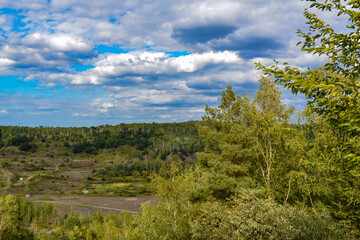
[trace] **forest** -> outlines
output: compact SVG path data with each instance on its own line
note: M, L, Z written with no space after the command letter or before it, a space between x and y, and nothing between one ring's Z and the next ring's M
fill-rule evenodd
M206 106L202 121L161 124L125 124L85 128L15 127L1 127L0 155L2 171L9 174L18 169L24 172L37 172L35 179L24 184L17 182L18 176L9 180L5 178L0 199L0 239L300 239L360 239L360 80L359 63L360 14L358 1L349 1L345 4L337 0L321 2L312 0L311 8L323 11L333 11L348 18L348 33L338 33L307 8L304 13L309 25L309 32L298 31L302 50L315 55L326 55L329 61L320 68L301 70L286 63L266 67L257 62L256 67L265 74L258 79L258 90L252 97L248 93L236 94L230 85L222 94L220 104L216 107ZM86 215L73 211L64 215L52 204L40 204L24 198L23 194L30 192L35 193L36 189L57 194L79 194L86 188L91 196L106 195L110 191L117 196L155 196L154 200L143 203L139 212L97 212ZM282 102L282 93L279 86L283 86L295 94L302 94L309 100L303 112ZM47 179L57 186L73 180L74 185L64 190L45 189L38 186ZM116 183L131 183L132 189L100 190L93 186L101 183L103 187ZM85 168L89 171L79 181L72 177L58 176L74 169Z

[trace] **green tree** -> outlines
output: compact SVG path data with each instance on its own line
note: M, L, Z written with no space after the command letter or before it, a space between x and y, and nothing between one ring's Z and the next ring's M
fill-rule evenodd
M11 195L8 195L4 197L0 197L0 239L4 239L7 237L12 236L19 226L19 222L17 218L18 209L18 205L15 197Z
M322 153L326 160L319 164L326 164L329 170L327 176L334 181L333 192L327 201L337 217L353 223L355 230L359 235L360 221L360 147L360 73L359 69L360 53L360 22L359 1L324 0L324 1L311 0L311 7L323 11L334 11L348 20L348 33L337 33L330 25L323 21L315 14L306 9L304 13L310 30L306 33L299 30L299 36L303 38L302 44L302 50L317 55L325 55L329 60L322 69L311 69L303 71L284 63L284 68L276 65L267 68L257 63L257 67L266 73L275 77L277 82L290 89L294 93L302 93L309 99L308 106L316 113L330 126L330 130L336 138L337 143L330 149L323 149Z
M4 145L4 143L2 139L2 131L0 128L0 147L1 149Z
M27 230L21 228L21 219L24 213L21 210L20 205L20 201L13 195L7 195L5 196L0 196L0 239L33 239L32 234Z
M236 192L236 186L242 186L261 185L266 190L268 197L278 197L275 192L280 188L284 188L284 182L282 178L289 172L299 168L297 163L302 152L298 150L303 148L297 142L304 140L303 135L299 134L291 122L291 118L294 114L294 107L287 108L281 100L281 93L272 78L260 77L259 82L259 89L252 100L248 95L242 97L238 94L236 97L230 86L222 95L221 104L216 108L205 107L207 115L202 119L208 124L200 129L200 135L204 137L207 144L205 152L198 154L200 164L208 173L207 193L219 199L226 199ZM282 199L286 198L283 193Z
M138 227L137 225L138 232L144 233L145 239L191 239L190 230L190 223L194 216L194 209L190 199L191 192L197 184L201 184L201 178L197 177L197 172L190 169L186 171L181 171L180 165L171 161L167 168L163 169L162 175L152 175L152 184L157 194L158 200L155 205L151 206L149 202L142 205L142 210L137 217Z

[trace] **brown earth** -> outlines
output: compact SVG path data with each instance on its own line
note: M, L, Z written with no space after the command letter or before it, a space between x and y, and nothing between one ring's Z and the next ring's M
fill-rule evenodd
M156 201L154 197L93 197L78 195L45 195L35 195L28 199L33 202L43 204L50 203L54 204L61 214L67 214L72 211L76 211L84 215L88 215L97 211L102 211L106 212L113 211L117 212L124 211L135 213L141 211L140 206L144 203L150 201L150 204L152 204Z

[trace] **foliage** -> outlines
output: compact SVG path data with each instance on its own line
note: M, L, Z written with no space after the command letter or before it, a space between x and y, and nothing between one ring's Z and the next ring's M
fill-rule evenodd
M34 239L62 239L66 240L79 239L99 239L103 240L126 239L143 239L143 236L135 227L133 214L125 212L108 214L102 212L98 212L86 217L82 216L75 212L70 213L62 222L60 217L56 212L53 205L49 204L43 205L35 205L25 200L19 199L12 195L0 196L0 239L25 239L29 240Z
M240 188L227 202L216 200L210 200L199 202L194 202L192 197L193 191L197 191L199 187L207 184L206 178L199 168L188 170L184 172L178 172L178 168L173 163L165 176L154 175L154 184L159 194L159 201L154 205L144 204L141 212L137 217L138 228L140 232L144 232L147 239L352 239L348 226L337 223L323 207L309 209L302 206L291 206L278 204L273 200L265 197L264 191L245 188Z
M327 175L334 184L333 189L335 189L334 196L329 204L338 218L352 222L355 229L359 235L360 221L360 194L359 190L360 184L360 109L359 54L360 45L359 40L360 34L359 29L360 23L359 2L354 0L344 3L339 0L331 0L320 1L312 0L311 8L327 11L336 11L338 15L347 18L349 25L345 26L350 30L346 33L338 33L315 14L306 9L304 13L309 25L309 32L305 33L299 30L299 36L303 38L302 45L302 50L312 54L325 55L329 60L322 69L302 71L295 67L290 67L287 62L284 69L274 65L269 69L257 63L258 68L275 77L277 82L290 89L294 93L303 93L308 99L311 110L321 116L329 126L337 142L331 149L327 149L320 154L326 156L323 162L315 161L316 164L326 164L329 170Z
M96 213L86 217L74 212L61 219L52 205L34 205L11 195L0 197L0 239L223 239L352 239L360 234L360 200L359 184L360 171L359 48L359 2L352 0L345 5L339 0L311 1L313 7L325 11L336 10L340 15L348 16L350 32L338 34L315 15L305 10L310 28L309 33L298 32L304 39L302 49L313 54L325 54L330 61L321 69L302 71L285 63L285 69L275 66L268 68L258 65L268 76L259 78L259 89L253 97L236 95L230 86L223 92L220 105L214 108L207 106L203 123L193 122L174 124L134 124L85 128L51 128L1 127L0 132L6 146L29 146L35 142L41 147L61 146L67 149L72 147L73 154L95 154L103 152L115 153L114 148L127 145L137 149L136 155L142 160L129 163L109 162L93 173L93 177L111 181L119 177L132 178L148 177L149 172L153 190L157 195L156 202L143 204L141 212L136 215L124 212L108 214ZM303 93L309 100L308 107L295 123L295 108L287 108L281 100L281 92L275 84L277 82L290 89L295 93ZM185 164L186 157L198 151L196 166ZM28 166L31 170L38 166L34 164ZM195 132L200 125L200 133Z
M10 195L8 195L4 197L0 197L0 239L4 239L13 237L17 235L17 231L18 231L20 227L20 223L17 217L18 215L18 205L14 196Z
M208 187L211 195L219 199L225 199L231 196L236 190L236 186L250 186L255 184L263 186L269 197L285 198L285 196L277 196L275 191L284 188L284 179L290 171L296 171L302 167L295 163L303 154L301 141L304 141L304 135L299 132L291 121L294 111L293 107L288 108L280 101L281 93L276 86L273 79L262 77L259 81L259 90L252 100L247 94L243 97L235 95L230 86L222 95L221 104L216 108L205 107L207 115L202 119L208 124L200 129L200 133L205 139L207 146L205 152L198 154L200 165L208 172L209 182Z
M9 145L14 146L19 146L24 143L27 143L31 140L25 136L20 136L16 135L12 137L9 141Z
M143 234L138 233L134 226L132 214L124 212L118 213L106 214L101 212L97 212L88 217L81 216L76 213L71 213L65 220L63 225L58 227L50 234L45 234L41 232L37 234L39 239L63 239L67 240L78 239L90 239L94 240L99 239L103 240L124 239L142 239Z
M295 124L290 121L295 109L287 109L280 99L281 95L272 78L261 78L259 82L259 90L251 100L249 96L241 97L235 95L230 86L223 92L221 104L216 108L206 107L205 126L199 130L206 144L205 152L197 154L199 161L197 167L181 173L174 163L169 166L169 170L162 175L154 175L152 183L160 198L155 205L145 204L138 218L138 228L150 239L353 239L354 230L345 223L340 223L333 219L327 209L335 201L340 199L335 196L337 189L332 186L334 182L324 166L320 164L329 148L336 144L337 139L328 124L308 110L303 114L308 120L306 124ZM328 145L324 147L324 140Z
M153 123L131 124L121 124L113 126L105 125L87 128L86 127L78 128L46 127L41 126L33 128L27 127L0 126L0 129L6 146L19 146L23 144L22 148L26 151L34 150L37 148L30 142L37 142L46 143L46 147L51 143L62 142L62 146L66 148L71 148L74 154L84 153L97 155L101 149L106 149L117 148L123 146L132 146L152 158L156 158L162 156L164 161L168 155L181 153L184 157L203 150L203 145L197 131L197 126L202 123L195 121L180 123Z
M191 224L192 239L254 239L297 239L301 240L312 239L350 239L344 233L339 225L325 212L296 207L286 206L279 205L270 199L265 199L256 196L256 191L245 189L241 189L230 202L225 205L220 202L209 202L201 206L200 210L196 217Z
M100 177L104 177L105 179L110 180L113 178L120 177L133 176L135 171L139 173L145 171L147 176L147 173L153 172L157 172L158 173L164 164L164 162L158 159L156 159L152 161L146 160L142 160L138 161L128 164L123 162L115 163L108 163L97 170L94 176Z
M155 191L157 192L159 200L155 205L151 206L149 202L142 206L142 212L137 216L138 228L140 232L144 232L146 239L191 239L189 221L192 216L191 203L189 200L189 192L188 192L195 183L195 176L194 171L190 170L184 172L180 172L181 168L175 162L171 162L166 170L161 174L164 176L157 175L153 175L152 183Z
M29 229L36 228L43 228L48 226L51 224L59 224L58 216L55 210L52 205L39 206L35 206L27 201L17 198L13 195L8 195L4 196L0 196L0 239L34 239L34 232Z
M22 151L28 151L32 150L30 151L35 152L37 148L37 145L35 144L31 144L27 142L20 144L19 149Z

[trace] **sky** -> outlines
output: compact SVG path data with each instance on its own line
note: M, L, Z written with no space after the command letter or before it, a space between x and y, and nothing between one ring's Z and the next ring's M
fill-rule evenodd
M273 64L274 59L280 62L287 62L302 69L320 66L327 59L302 52L296 44L299 40L296 33L297 29L308 30L303 12L309 3L298 0L102 0L0 0L0 125L43 126L87 126L139 122L178 122L201 119L204 114L205 105L218 106L222 91L230 84L238 94L248 91L251 96L257 89L257 80L262 73L255 69L254 63L259 62L267 66ZM283 90L283 102L301 109L306 104L306 100ZM329 23L336 28L343 26L340 19L328 14L319 14Z

